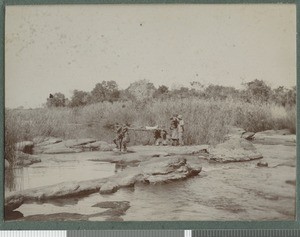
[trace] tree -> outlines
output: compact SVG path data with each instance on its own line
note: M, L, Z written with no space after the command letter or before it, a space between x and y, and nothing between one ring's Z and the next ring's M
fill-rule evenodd
M61 93L55 93L54 95L50 94L52 95L48 98L47 99L46 106L49 107L65 107L66 103L65 105L66 100L65 95Z
M204 90L205 98L211 98L224 100L228 98L236 98L238 94L238 92L234 87L230 87L218 85L213 85L211 84Z
M288 90L286 94L286 103L289 105L296 105L297 96L296 93L296 86L292 87L294 88Z
M91 100L90 93L84 91L74 90L73 93L73 95L71 99L70 105L71 107L75 107L87 105L90 101Z
M159 98L168 93L169 92L169 88L167 86L163 85L159 86L157 90L154 92L153 97L155 98Z
M129 93L133 95L135 99L140 100L144 100L150 98L152 98L156 90L156 89L153 83L151 83L147 80L145 78L144 80L140 80L130 84L130 86L126 89Z
M258 100L256 101L266 102L269 100L272 93L271 87L269 86L262 80L261 80L256 79L252 81L245 84L246 88L245 95L243 96L247 98L245 99L248 101Z
M119 99L120 97L120 91L118 90L118 86L116 82L114 81L104 81L100 83L97 83L91 93L92 101L95 102L111 101L115 101Z

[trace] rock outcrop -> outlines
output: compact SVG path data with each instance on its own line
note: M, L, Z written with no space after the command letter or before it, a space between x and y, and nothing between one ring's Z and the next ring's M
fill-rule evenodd
M217 145L209 150L208 160L224 163L231 162L238 162L254 160L263 158L263 157L256 149L252 143L243 138L237 138L235 137L228 140L223 143Z
M132 167L128 168L112 177L100 188L100 194L106 194L116 192L119 188L124 187L133 186L137 182L141 182L153 184L157 183L166 182L184 179L190 177L197 175L201 172L202 167L198 164L190 165L184 157L180 156L172 156L161 159L163 158L155 157L141 162L138 167Z

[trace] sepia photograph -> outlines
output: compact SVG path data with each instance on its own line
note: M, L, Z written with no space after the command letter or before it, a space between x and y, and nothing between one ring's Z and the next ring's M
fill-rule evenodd
M5 8L5 90L4 201L4 221L88 221L111 222L142 221L295 221L296 212L296 4L112 4L70 5L12 5Z

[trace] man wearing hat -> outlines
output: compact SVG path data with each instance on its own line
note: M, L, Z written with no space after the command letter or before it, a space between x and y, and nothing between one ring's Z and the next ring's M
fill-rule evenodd
M178 115L177 118L179 123L178 124L178 133L179 145L182 146L184 145L183 138L184 126L184 122L182 116L183 115Z

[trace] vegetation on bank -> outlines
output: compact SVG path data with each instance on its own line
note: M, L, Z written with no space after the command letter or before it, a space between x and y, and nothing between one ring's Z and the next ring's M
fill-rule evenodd
M173 99L195 98L203 100L223 100L232 99L252 103L258 102L265 103L272 103L283 106L292 106L296 104L296 86L290 89L280 86L277 88L273 89L261 80L255 79L253 81L243 84L244 88L239 90L233 87L214 85L205 86L198 82L191 82L189 87L180 87L173 89L171 89L164 85L162 85L157 88L147 80L141 80L130 84L128 88L121 91L115 81L105 81L96 84L93 90L89 92L77 90L74 90L70 99L66 98L65 95L59 92L50 95L44 107L80 107L101 102L107 101L112 103L117 102L123 102L127 101L138 102L148 100L159 100L163 101Z
M14 144L19 141L30 140L40 136L45 137L57 137L65 139L90 137L100 140L111 142L115 135L113 128L114 123L128 123L135 127L160 125L169 130L170 117L175 113L182 114L185 122L185 141L186 145L199 144L216 144L223 141L228 131L229 126L241 127L248 131L257 132L270 129L288 129L292 132L296 133L296 91L283 89L276 93L265 85L261 85L257 80L255 85L248 84L247 90L241 91L228 87L213 86L204 90L186 89L172 91L165 87L154 89L150 84L143 84L142 88L136 85L125 99L112 101L100 101L74 106L75 100L71 100L72 106L56 106L49 104L43 108L31 109L5 109L5 157L9 160L13 160ZM138 131L130 131L131 144L153 144L153 136L152 132ZM114 96L124 93L114 91Z

